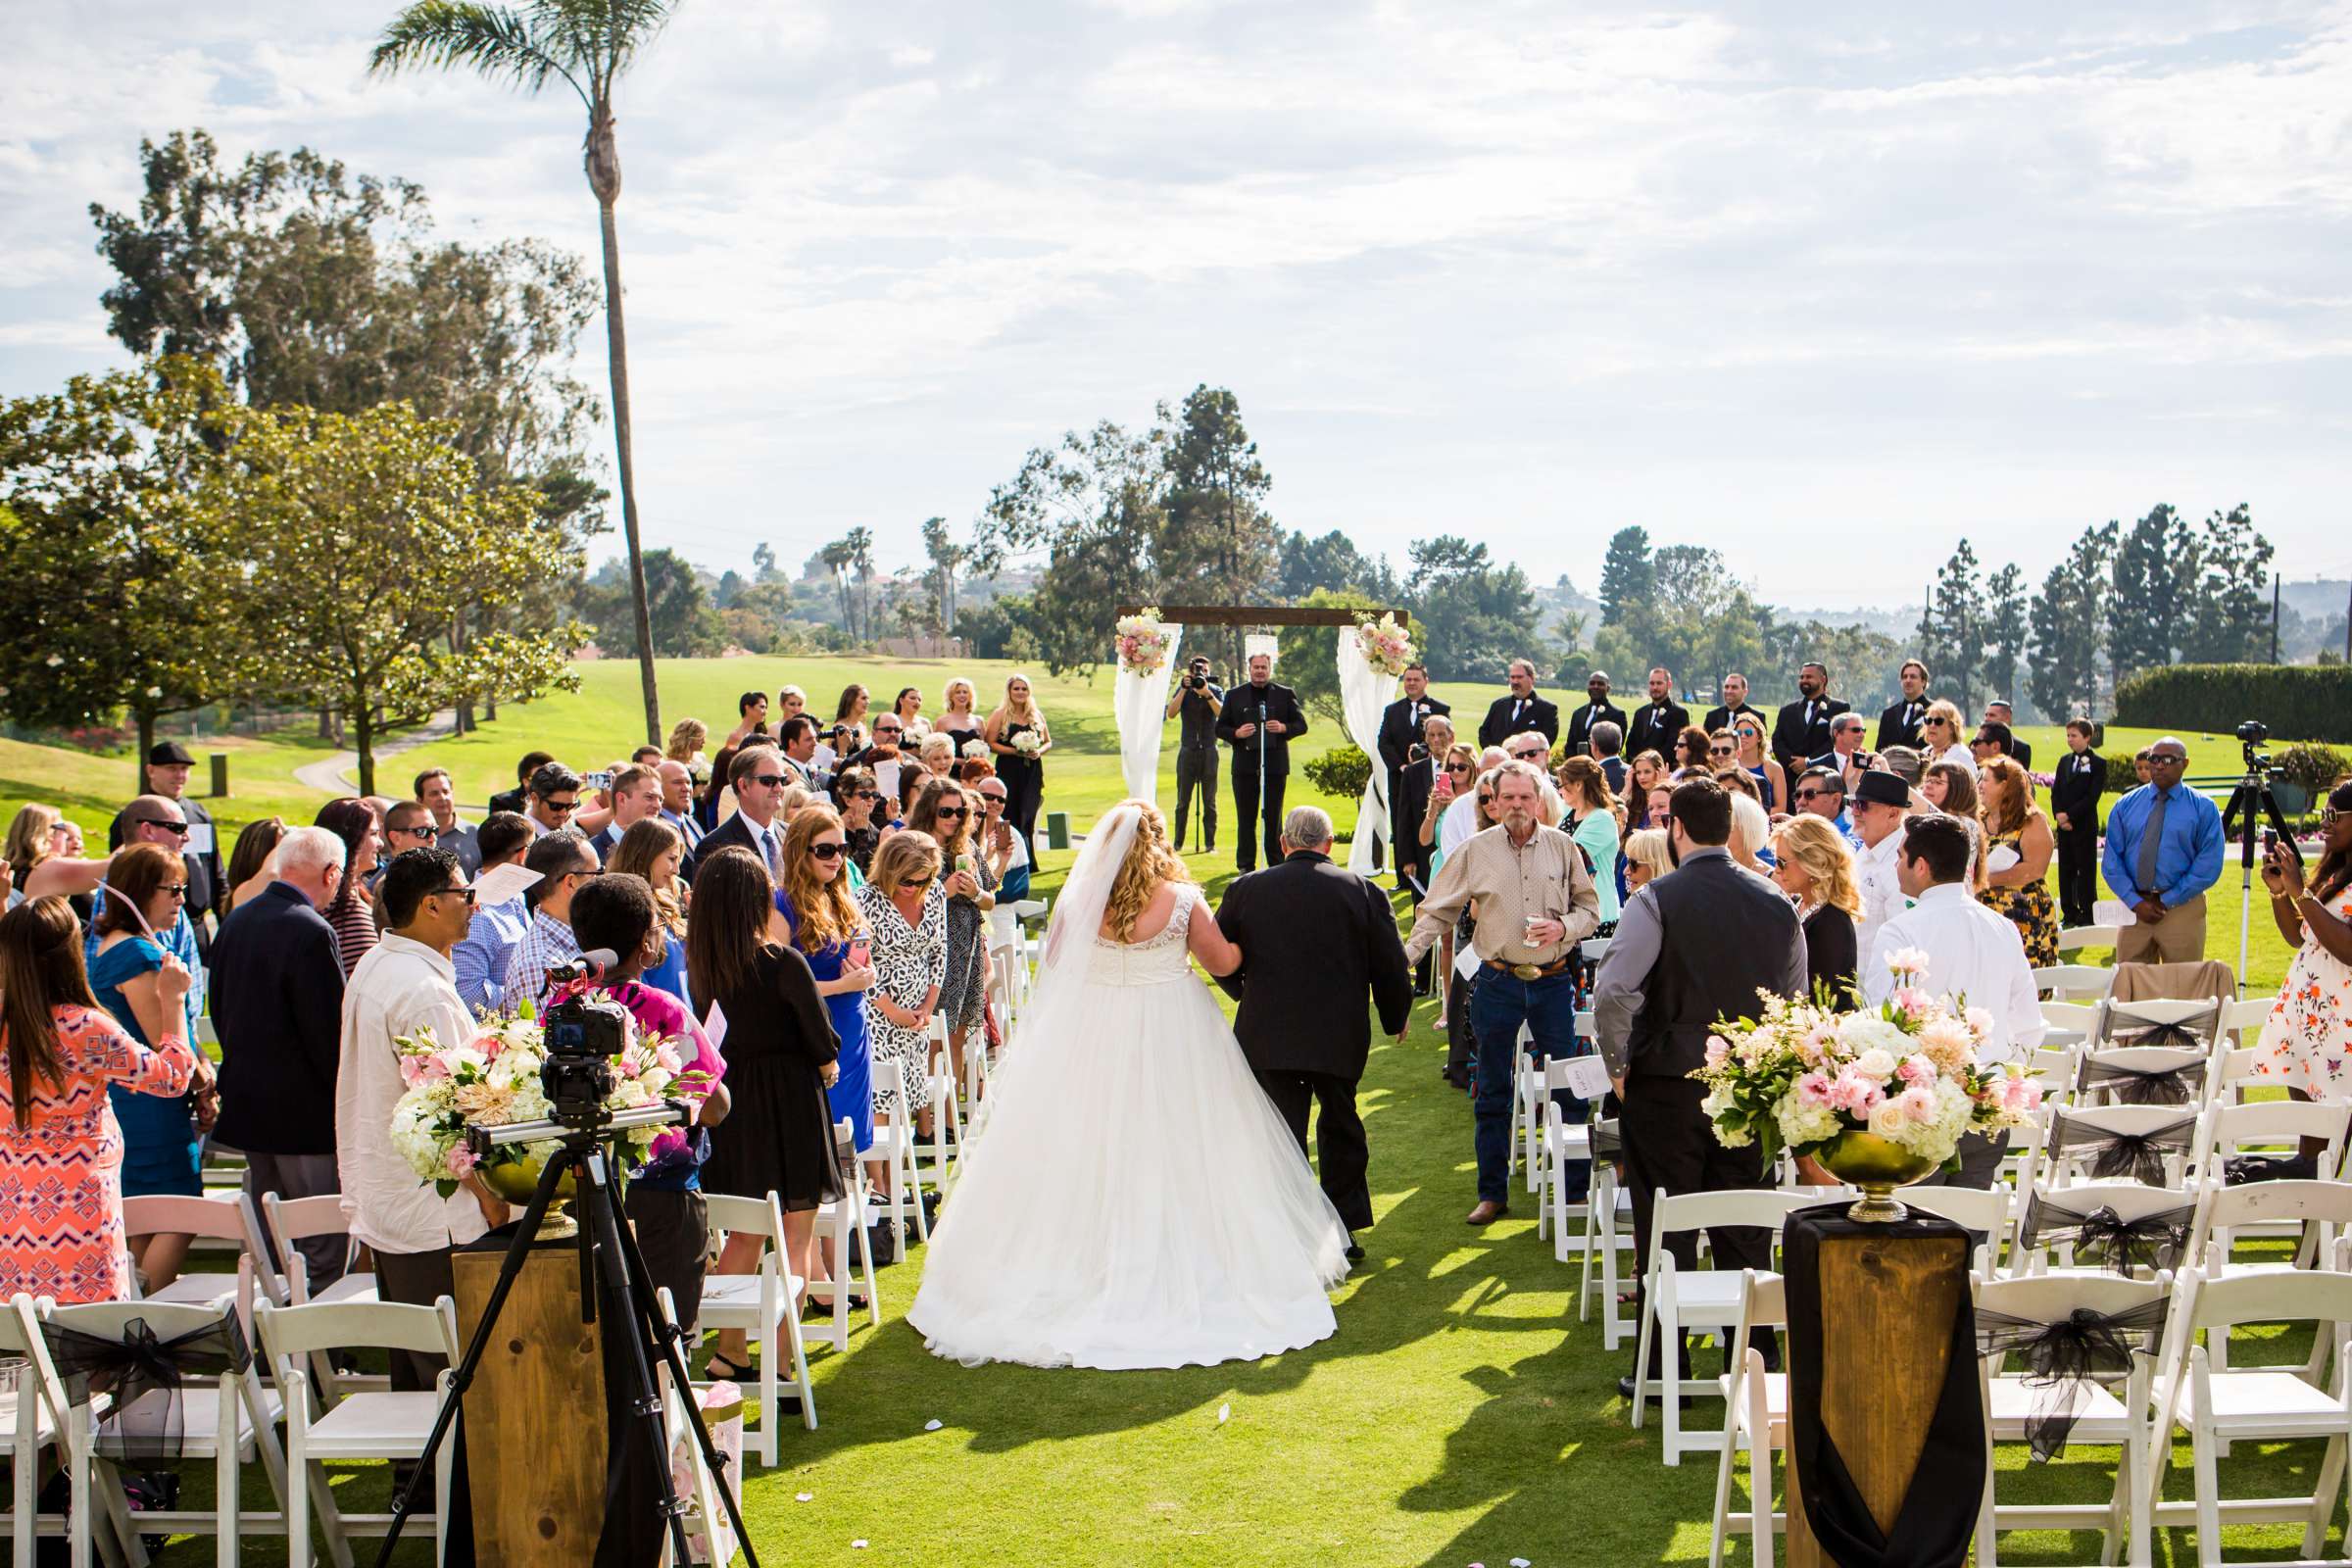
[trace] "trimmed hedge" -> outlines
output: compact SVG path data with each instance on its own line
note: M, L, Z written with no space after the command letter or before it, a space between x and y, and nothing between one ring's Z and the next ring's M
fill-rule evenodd
M2246 719L2260 719L2278 740L2352 743L2352 665L2178 664L2141 671L2117 690L2115 722L2126 726L2198 731L2227 736Z

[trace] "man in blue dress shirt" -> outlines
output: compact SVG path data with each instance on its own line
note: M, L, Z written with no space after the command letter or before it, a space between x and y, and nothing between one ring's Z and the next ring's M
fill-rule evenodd
M453 947L451 955L456 989L466 1006L476 1012L502 1010L506 1007L505 981L514 952L531 921L526 900L520 894L499 904L478 906L466 935ZM520 863L535 837L529 820L517 812L494 812L474 830L484 872L506 863Z
M2121 930L2116 953L2117 961L2199 961L2205 956L2206 892L2221 879L2226 845L2220 810L2209 799L2181 784L2187 760L2183 742L2168 736L2149 750L2150 781L2125 795L2109 811L2101 870L2108 888L2135 913L2135 923Z

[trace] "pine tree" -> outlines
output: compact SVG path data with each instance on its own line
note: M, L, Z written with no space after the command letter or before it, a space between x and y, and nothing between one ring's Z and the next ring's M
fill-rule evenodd
M2020 667L2026 654L2029 629L2029 610L2025 577L2020 567L2012 562L1991 576L1985 589L1984 656L1983 665L1989 700L2016 702Z
M2140 670L2173 662L2187 631L2192 609L2185 601L2195 592L2201 567L2199 544L2174 508L2161 504L2121 535L2113 553L2107 645L2114 681L2120 684Z
M1964 537L1937 575L1934 591L1921 618L1920 638L1928 664L1937 672L1937 683L1952 693L1964 715L1975 710L1980 672L1984 669L1986 613L1978 557Z
M1602 607L1601 625L1606 626L1625 624L1652 602L1656 585L1655 568L1651 559L1649 539L1645 529L1636 524L1618 530L1610 539L1604 560L1598 591Z
M2181 648L2183 661L2206 662L2268 662L2271 612L2267 588L2274 552L2270 542L2253 527L2249 508L2241 504L2227 514L2216 511L2206 519L2197 554L2200 576Z
M2030 659L2033 699L2046 720L2094 715L2099 710L2099 655L2108 642L2107 618L2112 598L2113 562L2121 526L2113 520L2102 527L2088 527L2076 539L2066 559L2051 568L2030 609L2034 646Z

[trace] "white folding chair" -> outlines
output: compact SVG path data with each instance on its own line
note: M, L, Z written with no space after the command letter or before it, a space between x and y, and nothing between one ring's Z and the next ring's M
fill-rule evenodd
M1991 1278L2000 1266L2001 1250L2007 1240L2011 1193L2006 1187L1979 1188L1940 1185L1904 1188L1898 1197L1907 1208L1946 1219L1986 1240L1977 1249L1973 1268L1980 1278Z
M1741 1278L1722 1268L1682 1271L1666 1245L1670 1236L1744 1226L1768 1231L1775 1251L1787 1214L1818 1202L1817 1195L1767 1190L1740 1190L1673 1194L1660 1190L1653 1204L1650 1242L1637 1343L1633 1426L1642 1426L1648 1393L1654 1386L1661 1396L1663 1462L1678 1467L1683 1452L1713 1450L1723 1442L1721 1431L1684 1432L1679 1411L1683 1395L1721 1393L1714 1379L1681 1379L1678 1368L1660 1364L1653 1378L1650 1365L1653 1342L1661 1358L1675 1358L1682 1332L1692 1330L1728 1331L1737 1323L1741 1301ZM1727 1365L1738 1365L1738 1347L1726 1343Z
M1615 1350L1636 1327L1619 1299L1628 1274L1620 1255L1635 1250L1631 1194L1621 1184L1613 1158L1594 1160L1591 1193L1586 1206L1579 1289L1579 1321L1589 1320L1594 1299L1600 1300L1604 1348ZM1613 1120L1592 1124L1605 1146L1615 1141L1618 1126Z
M2162 1420L2159 1461L2150 1466L2162 1481L2171 1433L2178 1425L2191 1435L2194 1503L2159 1504L2152 1510L2163 1523L2193 1518L2200 1565L2221 1565L2224 1525L2301 1522L2305 1527L2298 1568L2352 1563L2349 1557L2321 1558L2329 1521L2346 1487L2346 1448L2352 1430L2352 1273L2308 1271L2216 1280L2194 1278L2184 1288L2185 1319L2175 1338L2183 1350L2174 1369L2174 1396ZM2230 1442L2320 1440L2325 1446L2309 1495L2245 1498L2224 1498L2218 1461ZM2335 1375L2327 1386L2307 1378L2302 1367L2225 1367L2216 1365L2208 1348L2226 1341L2231 1326L2308 1322L2335 1357Z
M1997 1503L1996 1444L2025 1442L2029 1421L2050 1391L2028 1373L2004 1373L1990 1356L1980 1358L1979 1376L1985 1422L1985 1476L1976 1538L1977 1562L1984 1568L1997 1565L1997 1533L2009 1530L2101 1530L2108 1541L2102 1562L2113 1564L2120 1544L2129 1568L2148 1568L2151 1558L2149 1451L2153 1355L2135 1352L2122 1396L2097 1383L2074 1393L2075 1422L2069 1436L2070 1444L2122 1447L2114 1491L2107 1503L2008 1505ZM2168 1299L2174 1287L2169 1274L2150 1281L2121 1280L2112 1275L2060 1275L1986 1281L1976 1285L1977 1306L2033 1324L2064 1324L2080 1309L2113 1317Z
M283 1260L289 1302L295 1305L377 1299L376 1283L372 1272L353 1272L351 1265L357 1261L361 1248L351 1237L338 1194L288 1200L275 1194L263 1194L262 1210L279 1258ZM295 1246L299 1241L337 1235L345 1239L346 1270L323 1290L313 1295L306 1255Z
M2201 1168L2218 1177L2227 1158L2250 1153L2300 1154L2303 1140L2316 1138L2325 1144L2314 1170L2321 1179L2333 1176L2343 1164L2348 1132L2352 1132L2352 1106L2345 1103L2275 1100L2240 1103L2216 1103L2207 1118Z
M2101 1001L2111 993L2116 971L2111 967L2070 963L2035 968L2031 971L2032 982L2036 992L2047 992L2054 1001Z
M1788 1395L1787 1373L1767 1372L1763 1356L1748 1344L1750 1329L1787 1329L1786 1282L1779 1276L1743 1270L1739 1327L1729 1346L1726 1373L1718 1380L1727 1407L1725 1438L1719 1460L1708 1568L1722 1568L1728 1533L1734 1525L1744 1526L1750 1543L1749 1562L1758 1568L1775 1562L1775 1530L1786 1525L1786 1513L1773 1508L1773 1453L1788 1448ZM1748 1510L1737 1513L1730 1510L1730 1494L1736 1455L1743 1451L1748 1455Z
M957 1080L946 1040L946 1021L935 1014L929 1067L926 1077L926 1098L933 1130L925 1136L917 1128L909 1155L917 1162L917 1188L925 1175L944 1198L953 1185L961 1162L965 1135L959 1107ZM985 1039L976 1039L967 1045L966 1059L985 1054ZM927 1160L927 1171L920 1163Z
M2100 1003L2098 1026L2091 1043L2095 1052L2126 1046L2202 1049L2211 1054L2222 1039L2222 1023L2228 1003L2218 999L2144 999L2123 1002L2110 997Z
M1544 1067L1530 1054L1533 1036L1531 1027L1523 1022L1513 1045L1512 1066L1514 1087L1509 1137L1515 1162L1524 1172L1529 1193L1541 1193L1542 1181L1539 1152L1541 1105L1544 1096Z
M698 1318L699 1332L743 1331L760 1347L759 1393L760 1417L757 1447L762 1466L773 1467L779 1459L780 1396L789 1393L799 1399L805 1428L815 1431L817 1420L798 1304L804 1282L787 1267L782 1256L785 1234L780 1199L771 1191L763 1200L706 1193L710 1232L760 1236L765 1242L757 1268L752 1274L708 1274ZM779 1365L788 1358L791 1371L787 1378Z
M2086 1050L2081 1056L2073 1103L2084 1107L2109 1104L2168 1104L2180 1110L2200 1110L2208 1102L2214 1082L2214 1056L2209 1045L2190 1047L2118 1047ZM2155 1098L2160 1088L2166 1096L2179 1094L2180 1100Z
M922 1140L914 1108L908 1105L903 1076L895 1062L878 1064L874 1081L877 1096L876 1118L866 1158L884 1165L890 1182L883 1196L900 1247L906 1246L907 1211L911 1205L914 1231L921 1241L929 1240L928 1216L924 1201L918 1146ZM926 1095L931 1094L935 1073L925 1072Z
M287 1287L270 1261L258 1213L247 1193L232 1190L203 1196L152 1195L122 1199L125 1237L177 1233L203 1240L230 1243L238 1253L234 1273L183 1271L167 1287L136 1298L192 1305L234 1304L250 1340L252 1306L257 1297L282 1303L288 1299ZM132 1288L138 1291L135 1269Z
M297 1568L316 1562L309 1520L315 1502L320 1531L336 1568L352 1568L351 1531L379 1534L389 1530L393 1514L345 1514L336 1505L324 1466L329 1461L419 1460L462 1352L452 1298L444 1297L431 1306L367 1299L277 1307L264 1301L255 1312L261 1347L269 1354L286 1413L288 1560ZM336 1350L363 1348L439 1355L448 1361L431 1391L367 1391L343 1393L317 1386L306 1368ZM435 1454L436 1498L448 1498L454 1445L445 1443ZM430 1514L437 1562L446 1548L447 1519L439 1509Z
M868 1227L874 1217L862 1160L855 1155L853 1123L845 1117L833 1126L837 1152L845 1167L843 1197L818 1206L815 1221L818 1231L831 1243L831 1275L806 1281L806 1295L829 1304L832 1318L831 1339L837 1351L847 1352L852 1297L861 1288L872 1326L880 1327L880 1316Z
M2338 1252L2352 1238L2352 1186L2338 1180L2285 1180L2249 1183L2234 1187L2207 1182L2204 1212L2201 1218L2198 1273L2206 1281L2256 1278L2317 1268L2344 1268ZM2247 1237L2296 1237L2292 1255L2234 1258L2236 1244ZM2325 1372L2329 1346L2326 1336L2315 1336L2305 1375L2316 1384ZM2208 1349L2215 1369L2228 1370L2230 1348L2226 1335L2211 1339ZM2253 1109L2289 1103L2275 1102L2240 1108Z
M180 1457L214 1463L214 1510L142 1510L136 1515L139 1534L210 1533L216 1537L216 1558L224 1566L236 1563L242 1535L278 1533L286 1526L283 1512L245 1514L240 1497L241 1466L258 1458L280 1504L287 1495L287 1471L275 1429L282 1413L280 1394L262 1385L258 1355L240 1373L225 1369L216 1380L192 1379L176 1391L153 1390L113 1413L133 1428L175 1396L180 1402ZM92 1480L103 1483L103 1506L118 1517L118 1528L128 1541L128 1518L111 1466L133 1456L130 1441L100 1426L92 1404L66 1405L67 1457L73 1468L74 1562L88 1562ZM229 1306L148 1299L64 1305L38 1303L40 1323L105 1339L120 1339L131 1322L142 1321L158 1340L169 1341L218 1325ZM43 1343L29 1350L46 1389L65 1389Z
M2062 928L2056 940L2057 949L2061 954L2090 948L2114 949L2120 938L2121 927L2105 925L2092 925L2080 927Z
M13 1568L34 1568L40 1536L71 1538L71 1556L77 1568L86 1568L93 1551L111 1566L126 1562L121 1543L129 1538L118 1525L118 1515L127 1521L128 1507L110 1475L94 1481L94 1470L104 1464L83 1453L77 1459L71 1440L77 1427L69 1419L74 1407L41 1348L35 1301L21 1293L0 1309L0 1356L23 1359L22 1377L14 1390L0 1391L0 1419L7 1423L11 1442L12 1512L10 1523ZM39 1513L39 1460L43 1450L55 1446L60 1470L69 1475L73 1490L68 1516ZM74 1522L92 1518L93 1494L115 1506L97 1511L91 1531L75 1535ZM89 1413L102 1416L111 1405L106 1396L98 1395ZM88 1437L88 1421L77 1429Z
M2037 1184L2060 1188L2093 1178L2099 1145L2084 1139L2156 1138L2181 1147L2163 1149L2163 1186L2185 1187L2195 1179L2200 1146L2199 1114L2194 1108L2157 1105L2114 1105L2090 1107L2047 1106L2018 1171L2017 1186L2021 1194Z
M2061 1275L2120 1275L2108 1257L2093 1263L2079 1261L2073 1242L2051 1242L2036 1234L2072 1227L2066 1215L2090 1215L2107 1208L2126 1224L2143 1221L2160 1214L2177 1214L2183 1224L2180 1256L2159 1260L2161 1272L2173 1272L2172 1265L2193 1258L2199 1242L2200 1191L2192 1187L2154 1187L2124 1180L2082 1182L2063 1187L2029 1186L2017 1198L2018 1216L2008 1271L2010 1278ZM2141 1278L2152 1271L2138 1264Z
M2097 1026L2097 1003L2051 999L2040 1001L2038 1007L2046 1027L2040 1046L2043 1051L2080 1047L2087 1043Z
M2262 1032L2278 1001L2277 996L2265 995L2225 1003L2220 1030L2231 1048L2250 1048L2258 1043Z
M1567 1169L1569 1161L1592 1159L1592 1141L1589 1123L1569 1123L1552 1095L1569 1090L1569 1058L1555 1058L1544 1063L1540 1115L1540 1163L1539 1239L1549 1237L1553 1241L1556 1261L1567 1262L1570 1254L1569 1225L1585 1218L1589 1200L1570 1200L1566 1195Z

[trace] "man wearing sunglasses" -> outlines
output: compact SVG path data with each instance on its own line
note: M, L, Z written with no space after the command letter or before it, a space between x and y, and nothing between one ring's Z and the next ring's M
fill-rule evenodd
M188 884L184 907L197 943L197 952L209 961L212 914L226 884L217 830L205 807L185 793L193 765L193 756L178 741L158 742L148 754L142 768L147 792L140 800L159 799L172 804L174 820L187 830L183 836L134 832L133 816L156 813L139 809L139 801L124 808L110 824L108 846L111 852L126 843L155 842L181 855Z
M1809 768L1799 779L1793 799L1795 810L1818 815L1830 821L1847 841L1849 847L1859 852L1863 846L1846 808L1847 789L1844 777L1836 769L1824 767Z
M798 782L773 746L761 745L741 750L730 766L729 786L737 798L738 810L705 837L698 853L698 866L710 864L718 850L733 846L749 851L769 868L771 878L781 882L783 824L776 820L784 790Z
M542 1008L550 992L546 971L578 958L580 951L569 922L571 899L580 887L602 872L602 866L584 834L567 829L540 837L526 855L523 866L541 877L523 893L532 916L511 959L505 975L505 1003L511 1008L526 1000Z
M154 844L179 854L188 837L188 826L178 802L160 795L141 795L127 805L121 816L125 844ZM193 880L172 926L155 933L162 947L186 967L195 980L185 1000L192 1040L195 1020L203 1013L207 989L206 974L197 925L190 912ZM98 915L105 907L108 895L102 883L112 856L104 860L84 860L72 867L72 876L46 888L46 892L71 894L90 891L93 900L90 916L85 924L84 964L95 961L98 943Z
M538 834L543 835L570 828L579 808L583 781L578 774L561 762L551 760L540 765L532 774L528 783L526 814Z

